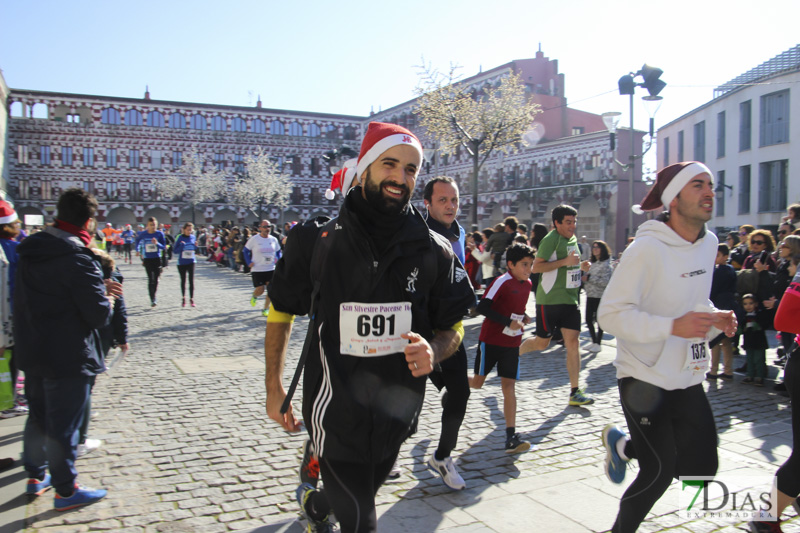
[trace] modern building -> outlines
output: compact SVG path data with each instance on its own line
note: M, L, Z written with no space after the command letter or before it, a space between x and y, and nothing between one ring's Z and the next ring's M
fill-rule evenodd
M260 99L254 108L156 100L146 91L143 99L12 89L6 99L10 114L7 146L9 191L20 213L52 216L59 192L75 185L95 193L101 204L98 220L115 224L140 221L155 215L160 221L178 223L193 219L190 208L180 201L160 197L154 185L179 166L185 153L193 147L228 174L231 185L244 172L244 156L262 146L291 177L294 187L287 209L270 206L264 213L275 221L302 220L321 214L335 216L340 199L326 200L324 194L330 183L330 172L323 154L346 145L357 149L369 120L395 122L419 133L414 100L362 117L263 108ZM482 228L513 214L526 223L543 222L549 226L549 210L560 202L569 203L579 209L579 233L604 240L619 250L628 233L628 175L613 160L628 161L630 142L619 143L619 153L613 155L601 116L568 108L564 74L558 73L558 63L538 51L534 58L513 61L463 80L476 88L497 84L501 78L515 72L521 76L530 98L543 107L525 138L530 144L518 146L508 154L496 153L483 166L479 181L479 215ZM421 207L421 191L426 179L443 173L458 180L464 202L462 221L470 210L469 179L472 166L463 153L449 154L437 154L423 169L414 202ZM256 214L222 199L198 207L194 219L211 223L256 221ZM645 192L639 160L634 171L634 199L641 199ZM641 147L643 132L634 131L634 140ZM621 138L630 138L630 131L621 130Z
M778 225L788 205L800 201L800 92L797 88L800 81L800 44L714 89L714 99L658 129L658 164L662 166L685 160L703 161L715 174L717 186L716 214L711 223L720 232L748 223L758 227L773 229Z

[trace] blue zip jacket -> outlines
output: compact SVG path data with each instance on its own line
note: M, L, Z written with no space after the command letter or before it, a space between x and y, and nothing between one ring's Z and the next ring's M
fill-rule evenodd
M131 244L135 241L136 237L136 233L132 230L126 230L122 232L121 236L126 244Z
M161 257L161 251L166 248L166 241L163 232L159 231L155 231L154 233L148 233L146 229L138 234L135 247L138 251L141 244L144 252L142 257L150 259ZM157 249L149 251L147 249L147 245L152 245L151 238L156 238L158 242L156 244Z
M173 253L178 257L178 265L186 265L196 263L196 254L197 250L196 239L195 235L186 236L182 234L176 239L173 249ZM191 258L183 258L183 251L194 252Z

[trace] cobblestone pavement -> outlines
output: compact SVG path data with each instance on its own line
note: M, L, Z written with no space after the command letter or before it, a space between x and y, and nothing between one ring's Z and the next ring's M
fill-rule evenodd
M122 265L131 331L129 357L97 381L92 403L97 415L90 428L91 437L104 440L103 447L77 461L81 483L110 490L106 500L66 514L52 511L52 493L27 503L26 531L205 532L242 531L301 531L294 494L303 435L289 435L267 420L264 407L263 337L266 320L249 303L250 277L200 262L196 276L196 309L180 307L178 276L173 265L162 275L156 309L149 309L144 269L137 265ZM455 458L469 488L453 493L424 466L438 439L440 410L438 393L430 384L418 433L407 442L400 455L401 478L386 484L378 494L381 532L606 531L613 523L621 493L636 473L631 469L624 485L614 486L604 478L600 431L608 422L623 422L613 370L614 342L610 338L600 354L584 354L581 381L597 402L587 408L567 407L568 384L563 347L524 357L518 392L518 429L536 448L517 457L503 454L504 433L499 378L492 376L481 391L473 391ZM766 387L759 389L734 382L708 386L720 437L721 472L773 474L792 449L788 400ZM677 515L679 489L674 484L654 509L641 531L740 531L745 526L720 519L684 520ZM287 379L300 352L306 320L298 319L290 344ZM473 356L480 326L479 318L466 320L468 353Z

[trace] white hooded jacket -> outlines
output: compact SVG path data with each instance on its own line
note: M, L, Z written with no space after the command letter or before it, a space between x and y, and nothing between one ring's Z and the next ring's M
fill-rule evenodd
M705 369L687 369L687 358L692 346L698 339L691 340L671 335L673 320L691 311L711 311L713 307L709 299L718 241L714 234L706 231L703 236L692 244L681 237L664 222L653 220L643 223L638 229L635 240L625 251L604 293L598 311L598 321L603 329L617 337L617 356L614 363L618 378L632 377L667 390L682 389L703 382ZM709 339L720 332L712 328Z

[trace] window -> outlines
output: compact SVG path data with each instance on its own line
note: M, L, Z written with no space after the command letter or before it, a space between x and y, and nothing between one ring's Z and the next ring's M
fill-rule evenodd
M207 124L206 119L202 115L196 114L191 117L190 126L191 129L202 130L207 130Z
M746 214L750 213L751 193L751 165L739 166L739 203L738 214Z
M169 121L169 128L182 129L186 128L186 119L182 114L178 113L171 113Z
M572 127L572 131L571 135L580 135L584 133L585 129L584 127Z
M219 170L224 170L225 166L225 154L221 153L215 153L214 156L214 161L215 167Z
M142 115L138 110L132 109L126 112L125 117L125 124L131 126L142 126Z
M669 165L670 138L665 136L663 144L663 160L662 167L665 167Z
M227 131L227 124L226 120L222 117L218 116L214 116L212 119L212 130L217 131Z
M51 146L40 146L40 165L51 165Z
M141 200L141 188L140 183L136 182L130 183L130 200L137 201Z
M749 100L744 102L740 103L740 109L739 146L739 152L751 149L751 101Z
M270 134L275 135L283 135L284 133L284 126L280 121L276 120L273 120L270 126Z
M787 201L787 190L788 160L779 160L759 164L759 212L780 212L786 209Z
M68 124L69 123L79 123L81 122L79 114L67 114L66 116Z
M110 168L117 168L117 149L106 149L106 166Z
M302 136L303 130L302 126L298 123L294 122L289 125L289 135L294 136Z
M694 147L693 156L695 161L705 162L705 121L702 121L694 125Z
M266 134L266 127L264 122L260 119L254 119L252 122L252 131L255 133L262 134Z
M73 162L73 156L72 147L62 147L61 152L62 166L72 166Z
M310 161L310 172L312 176L316 176L320 173L320 168L319 159L315 157L313 157Z
M111 124L116 125L120 124L120 116L119 111L113 108L104 108L101 113L101 124Z
M297 155L296 155L292 157L292 173L295 175L300 175L302 172L302 161L301 156Z
M158 111L149 111L147 121L148 126L155 127L164 127L165 123L163 115Z
M326 137L329 139L334 139L338 138L338 131L336 126L332 125L328 125L326 129Z
M760 146L766 146L789 142L789 91L785 90L767 95L761 96L760 129Z
M344 140L355 140L356 136L356 131L354 127L350 126L346 126L344 129L344 137L343 135Z
M18 149L17 158L18 164L28 165L29 161L29 149L27 145L18 145Z
M41 198L44 200L52 200L52 185L50 181L43 180L41 186Z
M237 132L247 132L247 125L245 120L240 117L234 117L232 121L232 125L231 130Z
M716 199L716 216L721 217L725 215L725 194L726 190L725 183L725 170L721 170L717 172Z
M182 164L182 152L180 151L173 151L172 154L172 165L173 169L179 168Z
M721 158L725 156L726 129L726 117L725 110L717 114L717 158Z
M110 199L118 199L118 182L106 182L106 196Z
M83 188L86 192L93 193L92 183L89 181L83 181Z
M92 167L94 163L94 157L93 148L83 148L83 167Z
M235 172L240 174L244 174L244 166L243 155L241 154L235 154L234 157L234 170Z
M684 131L682 130L678 132L678 139L677 144L678 142L677 153L677 162L684 162Z
M129 151L129 168L140 168L140 151L133 149Z
M598 154L593 154L591 157L591 162L592 168L597 168L601 166L601 156Z
M151 157L150 155L151 163L151 169L162 169L162 154L160 150L151 150Z
M311 124L309 125L308 130L308 136L311 137L318 137L322 134L321 133L320 127L316 124Z
M29 181L26 179L20 179L18 182L18 194L20 199L28 199L30 195L29 188Z

